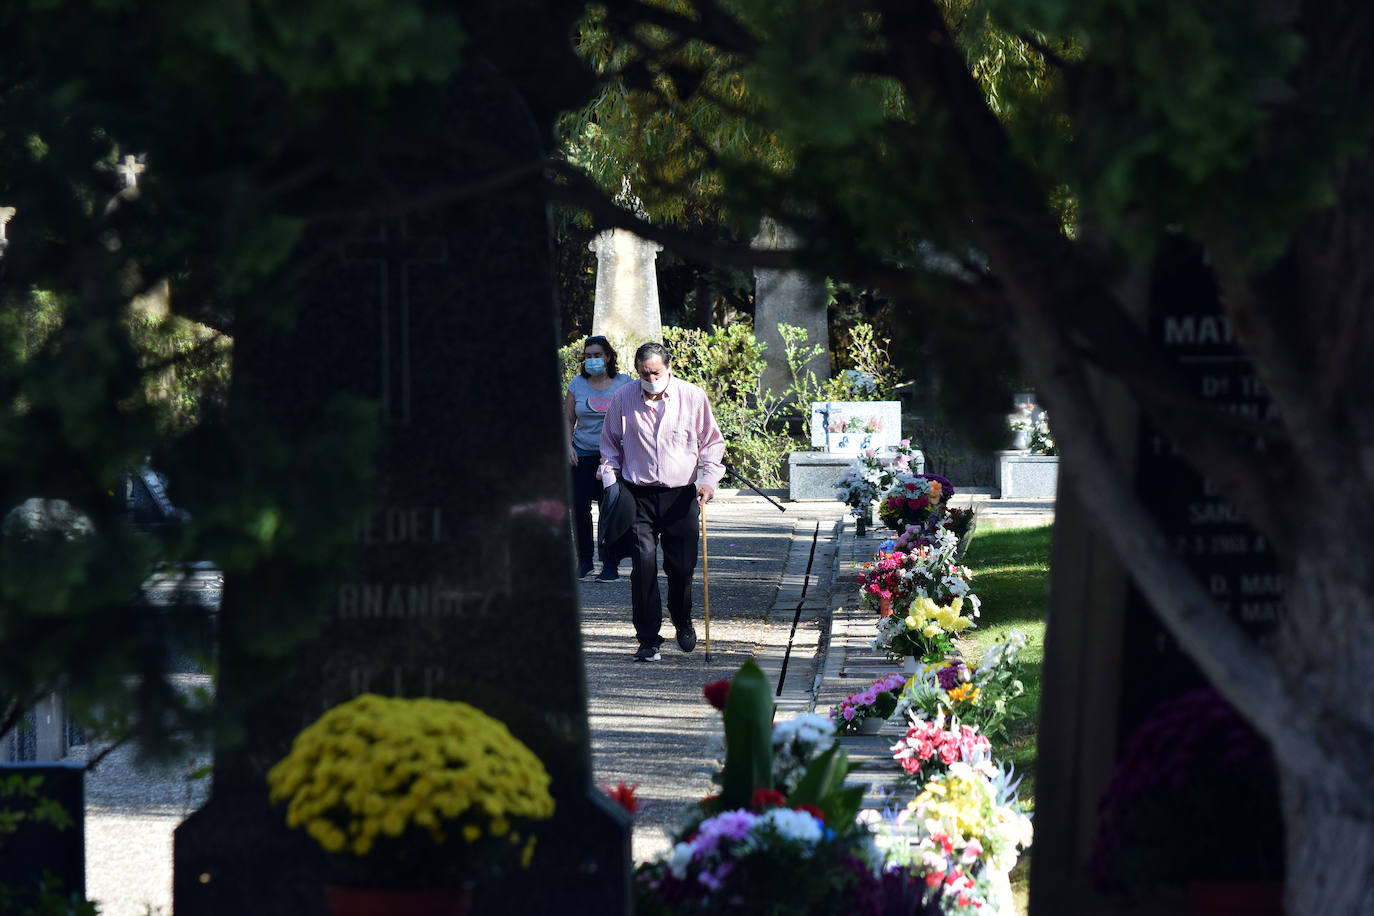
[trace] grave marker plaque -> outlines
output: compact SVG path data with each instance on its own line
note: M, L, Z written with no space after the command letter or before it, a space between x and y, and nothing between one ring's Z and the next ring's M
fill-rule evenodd
M631 856L625 819L592 785L580 633L567 524L567 474L558 401L555 328L547 212L532 194L521 200L484 200L387 219L364 219L344 234L315 231L297 255L316 264L293 326L245 322L236 333L232 408L243 423L262 423L291 447L291 469L307 492L329 476L328 455L309 456L313 438L326 429L339 394L374 401L381 425L372 511L354 530L355 560L319 600L320 633L278 664L289 675L246 716L242 743L216 752L212 800L177 831L175 901L177 914L315 914L323 911L324 858L305 835L286 830L282 810L268 808L265 776L298 731L327 708L363 692L464 700L500 719L546 763L558 813L540 835L532 872L477 891L479 912L627 913ZM444 114L450 129L493 145L495 159L468 163L471 175L540 156L540 133L515 92L489 72L467 72ZM268 566L254 574L227 575L222 617L221 700L251 688L260 662L241 651L242 626L290 585ZM450 160L399 167L409 193L454 178ZM364 216L369 201L382 202L379 186L346 189ZM311 500L298 500L291 524L308 524Z
M1207 683L1161 623L1103 539L1072 488L1064 486L1057 501L1050 618L1046 639L1036 801L1036 847L1055 851L1032 859L1031 912L1035 916L1098 915L1119 912L1121 901L1096 895L1090 879L1090 862L1097 833L1099 801L1126 740L1157 705ZM1103 393L1109 427L1120 454L1131 455L1137 491L1173 548L1231 616L1261 645L1272 638L1283 612L1283 580L1268 544L1213 487L1178 456L1171 442L1142 417L1132 398L1108 384ZM1155 265L1144 329L1204 398L1226 411L1263 422L1271 408L1246 356L1233 339L1209 269L1197 252L1180 245L1165 250ZM1169 913L1179 902L1166 891L1155 901L1135 899L1133 914Z
M818 401L811 404L810 417L811 446L832 454L858 455L869 449L881 450L899 445L901 438L901 401L863 401L841 402Z

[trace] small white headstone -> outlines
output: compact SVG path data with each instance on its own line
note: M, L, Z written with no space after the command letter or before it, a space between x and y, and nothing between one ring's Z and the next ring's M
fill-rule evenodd
M880 449L898 444L902 438L901 429L901 403L897 401L857 401L853 402L813 402L811 409L811 445L834 454L858 454L867 449Z

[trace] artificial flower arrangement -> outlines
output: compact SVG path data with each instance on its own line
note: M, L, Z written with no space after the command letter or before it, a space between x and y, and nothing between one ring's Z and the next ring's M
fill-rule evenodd
M908 470L916 452L909 439L904 439L887 455L881 455L877 449L867 449L853 460L836 486L836 498L851 508L851 514L855 516L866 515L873 502L890 489L897 474Z
M831 716L838 734L855 734L863 721L874 719L885 720L896 710L899 696L907 682L906 677L900 674L890 674L876 680L863 690L853 694L831 708Z
M636 883L636 913L645 914L767 913L824 916L835 913L880 916L896 905L915 916L938 916L941 892L926 883L924 872L887 868L869 827L857 817L865 787L844 785L850 768L845 752L834 739L834 725L812 715L780 731L771 727L772 694L765 676L752 661L744 663L731 682L707 685L706 696L724 715L726 756L720 778L721 793L699 802L666 859L639 867ZM775 784L776 753L784 758L785 777Z
M915 796L880 834L879 842L890 860L917 862L931 874L945 874L947 892L943 900L945 914L1013 912L1008 872L1015 866L1020 851L1032 843L1032 827L1016 796L1019 781L1010 767L1003 769L992 759L990 743L974 727L946 721L942 713L932 720L921 719L913 710L907 735L891 749L905 772L901 785L916 785Z
M979 601L971 589L972 569L957 562L959 543L955 535L947 530L937 530L928 537L901 537L881 543L873 560L865 564L858 577L861 603L871 607L886 603L893 613L904 612L916 598L925 597L941 605L950 603L954 598L964 598L973 605L973 611L978 611Z
M911 679L899 700L898 714L912 708L930 720L943 713L963 723L976 726L982 734L995 741L1008 738L1008 725L1028 715L1027 710L1013 701L1025 694L1025 687L1019 677L1019 655L1026 645L1026 635L1018 630L1012 630L1000 638L984 652L979 667L971 671L962 660L954 659L928 665Z
M951 855L952 847L937 852L920 848L921 842L913 839L909 813L904 809L899 813L889 808L883 812L868 808L860 812L860 817L874 831L875 842L891 865L904 867L912 873L924 874L928 891L935 891L938 895L935 905L942 916L987 916L998 912L992 904L993 891L986 871L979 867L978 854L981 850L968 846L958 858ZM889 911L904 914L911 911L909 906Z
M1015 792L1020 780L1010 771L999 768L986 757L980 762L954 761L944 771L933 774L907 806L906 813L916 851L931 864L968 863L974 871L1006 874L1015 866L1021 851L1031 845L1033 837L1032 821L1021 809Z
M1100 822L1092 857L1093 879L1101 891L1116 892L1158 885L1181 885L1191 881L1281 882L1284 870L1284 847L1276 768L1270 748L1214 689L1203 687L1159 703L1129 737L1099 805ZM1205 830L1179 828L1188 825L1205 825Z
M285 803L287 825L307 832L336 861L343 883L360 883L376 887L455 886L514 867L528 867L534 850L533 825L555 813L544 763L501 722L466 703L427 698L391 698L366 693L334 707L297 735L289 753L266 775L272 804Z
M901 766L908 779L922 785L937 774L946 772L951 765L962 760L989 778L995 777L997 770L991 759L991 746L986 736L980 734L975 726L961 724L938 713L934 719L925 719L911 712L906 735L891 747L894 758Z
M908 471L897 473L888 489L879 498L879 516L882 523L901 534L909 527L914 527L924 532L932 531L942 516L942 509L956 492L953 486L945 477L934 474L913 474Z
M873 648L886 652L893 659L912 657L928 662L941 659L951 652L954 638L968 629L976 627L976 619L979 613L975 595L968 602L962 597L954 597L948 605L939 605L929 598L922 596L914 599L904 614L895 612L889 616L879 618Z
M1013 430L1027 433L1027 450L1034 455L1057 456L1057 445L1049 425L1047 411L1040 410L1037 416L1033 403L1021 406L1019 417L1011 425Z
M1007 875L1032 838L1032 827L1015 794L1019 782L1009 768L1005 771L992 760L988 743L970 726L946 726L942 719L927 721L913 715L913 729L892 750L910 776L902 784L916 784L916 795L901 811L864 811L863 818L875 826L877 841L890 863L905 863L924 872L931 882L943 880L942 912L948 916L1015 912Z

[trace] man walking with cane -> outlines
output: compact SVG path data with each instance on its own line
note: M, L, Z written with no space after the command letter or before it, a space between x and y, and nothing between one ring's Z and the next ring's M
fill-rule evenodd
M697 534L699 514L725 472L722 460L725 444L704 390L672 375L670 353L655 341L637 348L634 365L641 384L624 386L616 392L606 413L600 442L602 483L607 489L619 483L634 500L635 514L630 530L632 617L638 643L636 661L660 661L662 606L657 577L657 547L661 541L667 585L667 611L675 627L678 646L684 652L692 652L697 642L691 614L691 585L698 557Z

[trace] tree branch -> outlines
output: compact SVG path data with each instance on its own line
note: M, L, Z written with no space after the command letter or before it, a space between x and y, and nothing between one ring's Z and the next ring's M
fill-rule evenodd
M663 7L636 1L616 0L605 3L609 17L616 18L618 25L625 26L644 24L662 28L682 36L702 41L729 52L751 57L756 54L760 45L759 40L733 17L712 0L696 0L694 7L699 14L699 19L688 18Z
M1101 338L1103 327L1082 326L1082 312L1100 304L1116 310L1112 297L1104 293L1084 303L1084 289L1066 285L1048 272L1075 259L1046 213L1036 182L1014 163L1004 131L988 111L933 2L894 2L887 4L887 21L893 34L915 36L911 42L894 46L902 81L915 98L930 93L943 102L959 147L969 152L981 201L971 216L982 245L1015 301L1017 322L1015 338L1027 366L1055 416L1056 426L1065 444L1065 476L1102 523L1104 534L1169 631L1221 692L1238 707L1275 748L1285 746L1299 732L1314 740L1313 728L1289 698L1274 660L1259 650L1215 604L1181 560L1166 548L1161 532L1127 483L1100 422L1101 407L1093 401L1078 351L1069 343L1071 332ZM1336 762L1323 761L1324 776L1353 787L1355 777ZM1236 468L1236 481L1247 481L1252 494L1257 473ZM1214 435L1210 447L1224 451L1232 447ZM1071 301L1085 304L1071 313L1063 307ZM1248 499L1242 506L1253 515L1257 506ZM1171 418L1161 417L1167 430Z
M1059 55L1028 31L1017 32L1017 37L1046 59L1051 65L1062 72L1069 72L1075 66Z

